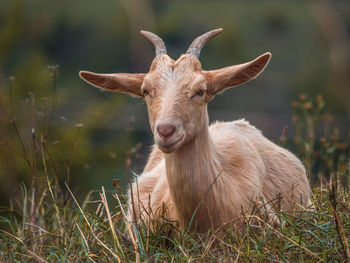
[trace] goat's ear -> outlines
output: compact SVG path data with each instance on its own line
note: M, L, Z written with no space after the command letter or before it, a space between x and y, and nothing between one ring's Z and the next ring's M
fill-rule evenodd
M102 74L94 73L86 71L80 71L79 74L82 79L91 84L101 89L111 91L129 94L135 96L142 97L141 88L142 83L144 78L146 74L131 74L127 73L109 74Z
M203 73L207 81L208 94L214 95L228 88L240 85L254 78L260 74L264 69L267 65L271 57L271 53L267 52L254 60L243 64L235 65L216 70L208 71L204 71Z

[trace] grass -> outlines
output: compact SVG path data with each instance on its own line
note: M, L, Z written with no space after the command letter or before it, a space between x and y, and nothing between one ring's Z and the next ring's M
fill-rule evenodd
M118 187L114 193L106 193L105 190L91 192L80 204L66 185L70 197L66 200L57 192L55 184L48 178L44 193L38 201L35 213L25 205L33 201L23 185L23 206L21 210L10 207L7 217L1 216L0 221L7 226L0 230L0 247L2 262L146 262L248 262L347 262L349 258L350 212L350 196L335 179L330 185L313 189L313 200L315 211L307 211L298 216L282 213L277 213L282 223L278 226L272 226L265 217L255 217L255 224L247 224L243 233L237 235L230 225L202 234L177 229L166 222L161 222L155 226L130 224L125 219L125 197ZM114 208L107 203L107 195L111 195L118 202ZM246 217L247 223L250 217Z
M46 139L55 105L49 113L47 125L39 132L33 131L31 137L23 137L13 113L12 106L10 112L0 103L1 111L5 113L22 150L11 151L14 155L24 159L33 180L29 189L22 183L20 197L1 209L0 224L0 262L234 262L350 262L349 241L350 234L349 157L349 146L340 141L329 128L323 100L320 96L314 101L302 96L293 105L293 118L297 133L293 140L287 140L284 130L280 144L285 145L292 145L304 163L310 174L317 174L313 180L320 183L312 189L312 199L315 209L295 215L275 211L281 223L277 226L271 225L267 215L270 211L266 211L260 217L256 216L243 215L246 225L243 232L239 234L229 224L201 234L184 229L179 229L165 221L150 225L144 223L137 225L126 221L126 196L116 180L114 192L106 192L104 188L89 192L83 200L78 199L74 190L70 189L69 183L62 184L62 180L56 172L57 163L51 153ZM65 165L65 180L69 182L70 168L76 148L81 125L77 125L77 134L69 160ZM57 67L53 68L55 89Z

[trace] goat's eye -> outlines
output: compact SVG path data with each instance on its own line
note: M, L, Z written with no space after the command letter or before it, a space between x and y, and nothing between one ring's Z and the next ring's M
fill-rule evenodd
M148 90L144 89L142 91L143 96L145 96L149 95L149 94Z
M195 97L201 97L205 94L205 90L201 89L199 90L197 90L191 97L191 99Z
M205 92L204 90L199 90L194 94L197 96L203 96Z

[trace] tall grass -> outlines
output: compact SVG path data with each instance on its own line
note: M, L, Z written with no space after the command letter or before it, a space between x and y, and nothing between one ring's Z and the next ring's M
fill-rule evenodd
M107 193L104 188L89 192L83 201L76 198L74 191L69 186L70 169L78 142L81 125L77 126L76 137L63 178L57 172L57 162L51 153L46 139L49 134L51 121L55 108L55 98L52 99L52 111L48 112L47 124L43 130L33 129L30 137L24 136L18 125L11 106L9 111L4 105L0 104L1 111L5 114L19 142L21 151L17 151L10 145L5 145L16 158L24 158L33 181L29 187L22 184L19 198L1 210L0 223L0 262L7 262L240 262L350 262L349 241L350 234L349 157L349 146L344 142L340 142L329 129L329 120L324 110L324 100L319 96L314 102L301 95L300 100L293 104L293 117L296 129L296 138L287 141L285 129L280 143L294 148L304 163L310 175L315 174L322 183L312 189L312 199L315 209L296 215L275 211L281 223L278 227L270 223L267 209L261 216L241 215L247 223L242 233L238 234L230 224L212 229L208 233L202 234L178 228L166 221L151 225L143 223L137 225L126 220L126 196L116 180L114 184L116 190ZM57 68L53 67L53 90L55 90ZM323 125L323 132L319 135L317 125Z

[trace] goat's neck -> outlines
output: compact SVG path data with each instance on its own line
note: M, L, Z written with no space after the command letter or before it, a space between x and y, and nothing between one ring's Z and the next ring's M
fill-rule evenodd
M166 172L169 184L170 191L176 207L177 211L184 221L184 223L188 223L197 207L199 207L196 213L197 220L206 215L208 209L212 209L216 198L213 196L215 191L211 191L212 187L214 187L218 170L215 163L216 159L215 148L209 133L208 120L206 117L204 128L198 136L190 142L182 146L176 151L173 153L165 155L166 167Z

